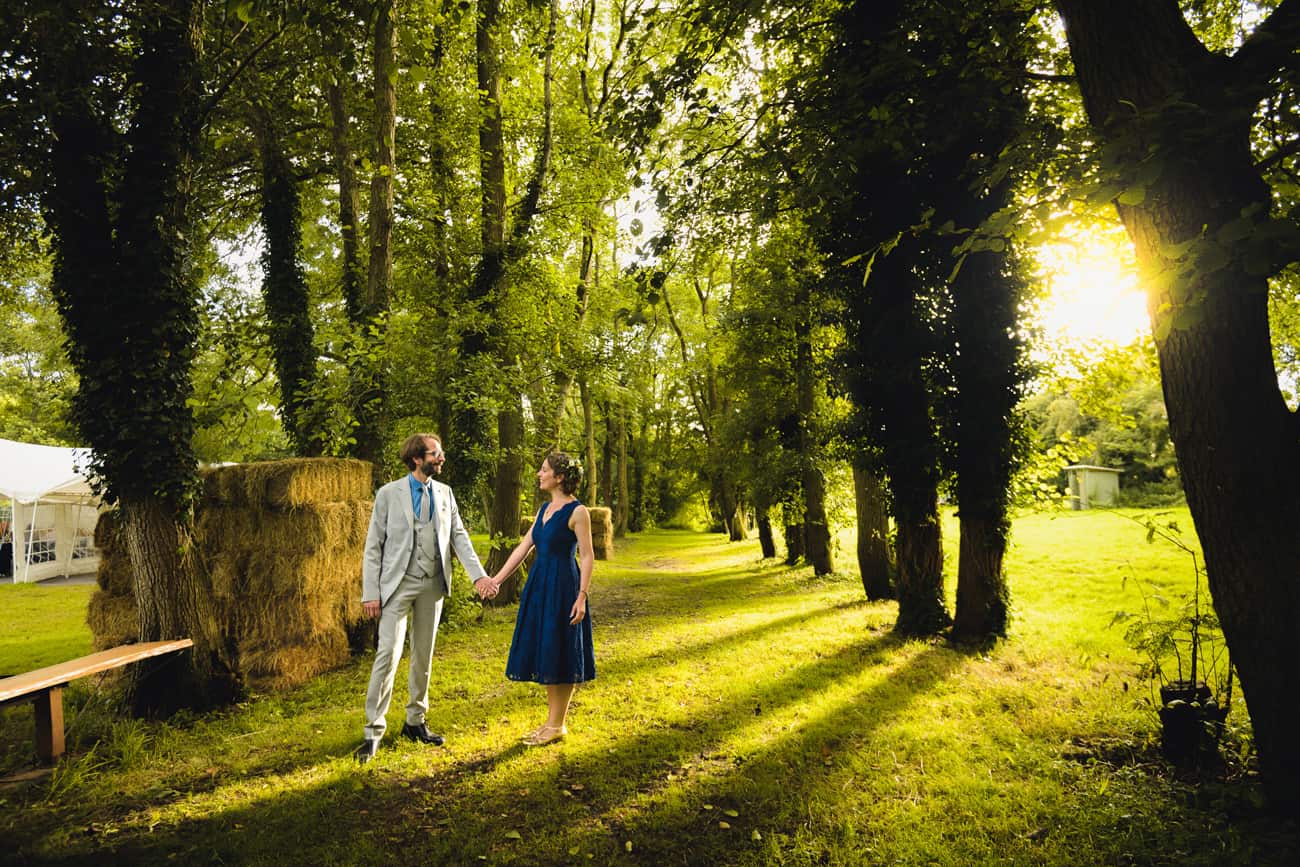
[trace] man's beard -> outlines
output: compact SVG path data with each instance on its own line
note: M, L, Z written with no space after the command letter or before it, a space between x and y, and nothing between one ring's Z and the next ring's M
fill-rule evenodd
M421 473L427 477L431 477L438 474L438 466L433 460L425 460L420 466Z

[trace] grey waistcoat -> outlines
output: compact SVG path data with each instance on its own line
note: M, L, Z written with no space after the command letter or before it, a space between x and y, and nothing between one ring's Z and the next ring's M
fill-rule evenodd
M429 578L438 582L444 594L447 590L442 571L441 560L437 537L436 523L424 513L430 512L433 506L431 494L426 493L421 502L421 514L416 516L414 528L415 540L410 561L407 567L407 574Z

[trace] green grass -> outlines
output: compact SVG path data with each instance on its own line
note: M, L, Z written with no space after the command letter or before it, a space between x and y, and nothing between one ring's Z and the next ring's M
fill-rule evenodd
M864 601L857 578L814 579L808 571L759 560L757 544L680 531L653 532L621 544L614 561L598 563L592 605L599 677L576 694L568 740L529 750L517 738L543 719L542 690L501 676L515 612L486 610L480 623L439 634L429 725L449 735L447 747L433 750L393 741L364 769L349 757L358 740L369 656L290 693L258 696L221 714L149 724L87 723L61 780L0 794L0 834L21 861L266 864L512 863L747 864L1288 864L1298 856L1294 830L1266 817L1254 778L1182 780L1160 764L1135 658L1109 623L1113 611L1137 605L1132 575L1174 590L1191 585L1191 559L1167 544L1147 545L1142 527L1109 512L1029 515L1018 520L1009 564L1016 614L1012 638L987 652L966 654L937 641L900 641L889 632L896 606ZM400 724L404 670L389 725Z
M89 653L91 649L91 634L86 622L87 605L95 587L91 585L54 586L46 587L33 584L0 584L0 676L32 670Z

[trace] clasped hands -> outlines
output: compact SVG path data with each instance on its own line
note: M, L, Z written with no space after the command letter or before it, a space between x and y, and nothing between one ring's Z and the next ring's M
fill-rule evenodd
M482 600L493 598L498 594L501 583L504 581L504 576L497 576L489 577L485 576L474 583L474 589Z

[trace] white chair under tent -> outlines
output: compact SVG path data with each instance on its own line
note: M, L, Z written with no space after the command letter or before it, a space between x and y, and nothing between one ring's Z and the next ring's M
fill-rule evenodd
M93 533L101 505L86 479L76 470L87 458L88 450L30 444L0 439L0 575L7 570L14 582L23 583L94 572L99 565L99 553L93 543Z

